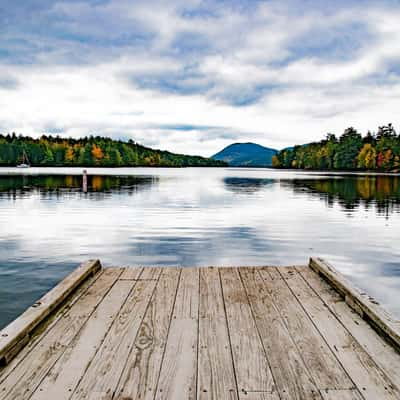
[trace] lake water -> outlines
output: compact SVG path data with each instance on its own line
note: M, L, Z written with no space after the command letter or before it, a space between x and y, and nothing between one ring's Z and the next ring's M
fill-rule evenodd
M82 169L4 169L0 170L0 327L8 323L83 261L90 258L100 258L104 265L175 265L196 266L219 265L277 265L306 264L311 255L323 256L358 286L374 296L396 315L400 315L400 177L379 175L343 175L257 169L141 169L89 169L88 193L82 191Z

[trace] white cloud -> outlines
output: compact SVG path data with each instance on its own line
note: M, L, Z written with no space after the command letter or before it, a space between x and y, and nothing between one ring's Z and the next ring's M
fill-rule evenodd
M0 119L3 130L39 135L45 131L77 136L94 133L134 139L144 144L179 152L210 155L233 141L253 141L278 148L319 139L328 131L339 133L351 125L364 131L390 121L399 126L398 101L400 93L400 7L350 5L329 13L321 9L306 10L302 15L285 3L264 3L245 10L213 4L204 10L200 1L187 2L174 1L153 3L143 2L113 1L91 5L87 2L57 3L39 15L42 24L50 17L47 35L34 26L27 32L17 25L7 30L0 42L0 48L12 50L12 39L18 38L14 58L10 57L0 64ZM27 54L33 61L27 64L19 59L24 46L28 46ZM194 129L179 129L180 124Z

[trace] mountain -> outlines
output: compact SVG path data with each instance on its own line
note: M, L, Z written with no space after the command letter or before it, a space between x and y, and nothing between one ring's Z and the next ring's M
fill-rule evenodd
M277 150L259 145L254 143L235 143L228 146L221 151L211 157L212 159L227 162L231 166L254 167L268 167L272 165L272 157L277 154Z

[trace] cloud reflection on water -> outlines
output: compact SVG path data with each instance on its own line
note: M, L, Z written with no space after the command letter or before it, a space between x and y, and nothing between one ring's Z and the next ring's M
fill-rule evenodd
M273 265L304 264L311 255L324 256L351 279L400 315L400 303L397 296L400 286L398 235L400 231L399 186L397 177L325 176L321 174L249 169L186 169L180 170L144 169L117 172L122 176L102 176L103 170L89 171L89 194L81 193L81 176L9 176L0 178L0 287L0 326L20 312L83 260L98 257L107 265ZM17 292L18 300L12 300Z

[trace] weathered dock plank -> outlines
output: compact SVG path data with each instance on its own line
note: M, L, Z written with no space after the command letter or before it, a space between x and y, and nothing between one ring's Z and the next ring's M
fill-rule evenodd
M338 288L329 275L322 277L309 267L190 268L107 268L86 279L66 296L26 337L27 344L11 348L16 355L4 368L0 367L0 400L84 399L89 400L291 400L400 400L400 354L392 337L366 314L358 298L352 297L355 290L346 280L340 280L346 289ZM337 280L338 275L330 265L329 273ZM391 329L397 325L395 318L390 317ZM76 286L76 279L71 279L71 287Z
M359 391L355 389L351 390L328 390L330 389L321 391L321 394L323 398L323 400L363 400L363 398L359 392Z
M114 321L114 319L123 305L134 286L135 282L127 280L118 280L101 302L91 317L76 336L40 384L31 398L33 400L45 400L51 398L59 400L67 400L78 384L96 353ZM135 278L140 277L141 270L135 270Z
M271 394L275 393L277 399L279 399L276 390L271 370L259 335L256 326L246 292L237 269L220 269L223 292L223 297L225 304L235 369L239 393L251 392L267 392Z
M309 268L296 268L307 283L321 298L336 317L345 327L356 340L381 368L396 386L400 389L400 361L399 352L381 336L357 313L353 310L349 308L343 297L325 280L323 280Z
M168 335L164 358L161 368L159 380L156 392L156 400L196 400L197 376L197 353L198 331L199 295L199 269L193 268L183 268L181 274L174 310Z
M117 280L123 270L106 270L73 306L43 337L36 345L26 356L10 373L0 384L0 400L11 399L29 399L40 383L44 379L60 356L61 356L67 347L86 322Z
M260 271L261 275L275 305L281 315L290 335L297 347L318 389L349 389L354 388L354 385L341 365L302 307L300 302L296 298L283 278L278 268L271 268Z
M92 260L82 264L51 290L29 308L19 317L2 330L0 332L0 363L6 364L10 361L12 357L16 355L22 346L26 344L32 331L78 287L81 283L91 275L95 274L101 267L100 260Z
M161 367L173 309L176 296L177 288L179 282L180 270L169 268L163 271L150 301L132 349L126 362L117 388L115 394L115 399L136 399L147 400L154 399Z
M367 318L371 321L389 337L398 348L400 351L400 321L396 319L380 306L377 301L365 293L360 291L348 282L348 280L328 263L320 258L311 258L309 263L310 267L323 276L343 295L348 305L361 315L363 317Z
M277 392L241 392L243 393L239 393L239 394L243 400L275 400L280 398Z
M75 292L71 295L63 302L58 311L52 313L41 323L35 328L29 336L29 340L27 344L21 348L19 352L4 366L0 366L0 382L2 382L9 374L26 356L36 344L36 343L42 339L46 332L50 330L79 299L96 280L102 275L103 271L101 269L98 273L87 279L77 288Z
M387 399L400 399L400 391L396 388L388 377L377 365L371 357L345 328L335 316L330 311L322 300L306 283L293 267L281 271L281 272L292 291L299 300L321 334L324 338L331 349L339 360L358 389L366 400Z
M200 302L199 325L198 370L198 381L197 400L231 400L238 399L238 395L228 331L222 293L219 273L217 268L200 269Z
M319 392L307 368L280 315L274 304L261 276L257 269L251 269L241 268L240 273L256 320L256 324L260 333L269 362L274 375L276 385L281 399L305 400L312 399L321 399Z
M133 291L116 317L115 322L111 327L106 337L72 395L71 399L88 399L92 398L101 399L108 399L112 397L124 368L128 356L142 321L158 280L152 279L145 279L138 282ZM160 269L153 270L149 268L145 268L143 272L154 278L158 278L161 271Z

